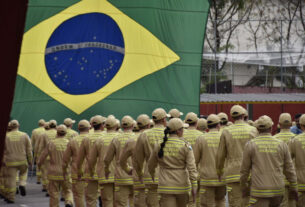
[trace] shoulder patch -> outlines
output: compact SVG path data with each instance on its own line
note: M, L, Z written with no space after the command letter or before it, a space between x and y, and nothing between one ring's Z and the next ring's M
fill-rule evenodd
M188 144L188 148L191 152L193 150L191 146L189 145Z

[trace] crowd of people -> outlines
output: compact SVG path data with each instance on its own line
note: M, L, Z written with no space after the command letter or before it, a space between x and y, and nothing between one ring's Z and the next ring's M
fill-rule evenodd
M257 207L281 206L286 207L305 207L305 115L298 114L295 118L296 122L294 127L290 113L281 113L277 121L279 132L272 136L273 121L265 114L254 121L248 120L248 111L239 105L235 105L230 109L231 123L226 113L211 114L205 118L200 118L193 112L187 113L184 120L181 119L183 113L174 108L168 112L161 108L154 109L151 117L145 114L139 115L136 120L126 114L120 121L113 115L106 117L96 115L89 120L78 121L78 132L73 130L74 120L67 118L59 126L55 120L47 121L39 120L37 129L33 130L31 138L24 132L19 131L19 123L16 119L9 122L6 137L4 156L0 173L0 196L8 203L14 203L16 190L25 197L28 171L36 163L37 184L42 184L42 190L50 198L49 207L58 207L60 200L64 201L66 207L96 207L97 205L107 207L125 207L129 206L142 207L192 207L196 206L209 207L225 207L227 194L229 207L242 207L246 206Z

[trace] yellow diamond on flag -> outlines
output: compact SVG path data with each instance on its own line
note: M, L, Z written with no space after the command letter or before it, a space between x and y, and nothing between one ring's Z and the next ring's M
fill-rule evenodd
M105 0L84 0L77 3L37 25L24 34L18 70L18 74L23 77L44 92L76 113L79 114L116 91L135 81L164 68L169 65L179 60L178 56L146 29Z

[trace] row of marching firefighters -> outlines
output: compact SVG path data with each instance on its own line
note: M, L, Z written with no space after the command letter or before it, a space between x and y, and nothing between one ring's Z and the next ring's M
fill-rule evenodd
M67 117L60 126L54 119L47 122L39 119L39 128L33 130L31 140L26 133L19 131L19 122L15 119L9 123L3 160L0 172L0 195L9 203L14 203L16 190L16 177L20 178L17 189L22 196L26 195L26 187L28 165L32 166L33 160L37 165L37 184L42 183L43 190L50 199L50 207L58 207L60 198L65 202L65 206L88 207L96 207L99 200L99 206L114 207L138 206L160 207L190 206L225 207L225 197L228 193L229 206L235 207L252 206L264 207L269 206L305 206L305 133L295 134L290 131L292 120L289 113L280 114L278 124L281 130L273 137L271 133L273 122L270 117L263 115L254 122L247 120L247 112L241 105L234 105L229 112L234 123L229 123L226 113L210 114L206 119L200 118L193 112L186 114L184 122L179 118L184 114L173 108L168 115L162 107L152 111L152 120L148 115L142 114L135 120L130 116L124 116L120 122L112 114L106 118L97 114L89 120L81 120L78 124L78 132L71 129L75 121ZM296 125L303 133L305 130L305 115L298 115Z

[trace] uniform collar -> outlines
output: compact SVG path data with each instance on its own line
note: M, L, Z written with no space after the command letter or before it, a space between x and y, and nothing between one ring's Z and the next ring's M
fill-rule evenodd
M217 128L213 128L208 131L210 132L218 132L219 130Z
M237 120L233 123L236 124L245 124L245 121L243 120Z
M272 136L272 134L270 133L259 133L259 136Z
M280 132L290 132L290 129L281 129Z

